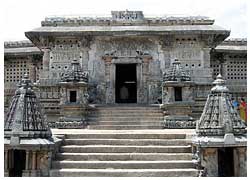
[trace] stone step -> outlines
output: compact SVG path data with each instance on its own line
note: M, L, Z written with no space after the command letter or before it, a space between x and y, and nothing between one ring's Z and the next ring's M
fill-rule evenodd
M124 110L132 110L130 109L143 110L145 109L150 110L161 110L159 105L157 106L138 106L138 104L137 104L134 106L127 105L121 106L99 106L94 108L100 110L112 109L116 109L121 110L119 109Z
M79 161L92 161L90 160L97 161L128 161L132 160L139 161L160 161L160 160L164 161L179 160L190 160L192 159L192 155L189 151L189 153L57 153L56 155L56 159L59 160Z
M150 134L143 131L140 131L136 132L136 130L132 131L120 131L114 130L106 132L106 131L98 133L97 134L95 130L88 130L88 132L84 133L78 133L74 134L72 133L70 134L66 134L66 139L78 139L76 138L82 139L86 139L90 138L97 139L139 139L184 139L186 138L186 134L182 133L168 133L168 132L167 130L163 130L164 133L160 133L154 132L157 130L151 130ZM95 131L95 133L93 132L90 131ZM170 130L169 132L173 132Z
M139 129L137 130L146 129L163 129L163 126L161 125L125 125L127 126L123 125L91 125L87 127L89 128L87 129L91 129L108 130L134 130Z
M124 126L131 125L136 125L153 126L163 126L163 121L156 120L154 121L138 121L140 120L133 121L129 120L131 121L117 121L113 120L109 121L99 120L101 121L88 121L88 124L91 125L126 125Z
M65 139L64 144L65 145L136 145L140 146L147 145L160 145L171 146L176 145L174 146L181 145L186 145L191 144L191 140L189 139Z
M158 110L146 109L140 109L142 110L134 109L106 109L100 110L102 109L98 109L92 112L97 113L128 113L126 114L134 113L146 113L144 112L149 113L162 113L162 110Z
M159 121L163 120L163 117L152 117L142 116L126 117L115 117L117 116L105 117L102 116L98 117L90 117L92 116L88 117L88 120L91 121L91 120L93 121L98 120L109 121L113 120L111 121L151 121L149 120Z
M198 170L191 168L185 169L54 169L50 170L50 176L55 177L60 177L58 176L65 177L191 177L198 176Z
M130 114L126 113L112 113L114 114L108 113L101 113L103 114L97 113L93 113L95 114L89 114L88 117L118 117L122 118L127 117L129 118L134 117L150 117L148 118L157 117L163 117L163 114L161 113L128 113Z
M190 160L191 161L54 161L52 164L52 168L55 169L83 169L164 169L191 168L195 168L195 167L194 163Z
M184 146L138 146L118 145L87 145L83 146L77 145L67 145L61 147L60 152L65 153L63 152L76 153L89 153L93 152L98 153L154 153L152 152L157 153L186 153L191 152L191 147L190 145Z

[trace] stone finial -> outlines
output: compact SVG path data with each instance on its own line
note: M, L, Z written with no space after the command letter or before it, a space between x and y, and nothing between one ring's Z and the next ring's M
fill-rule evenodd
M164 82L173 81L178 81L176 82L183 81L191 81L191 79L189 75L184 71L179 60L177 59L174 60L174 61L168 70L168 71L163 74L163 80Z
M16 136L14 137L35 138L46 138L51 137L51 132L47 124L47 122L42 111L39 99L37 98L32 86L31 80L29 79L27 73L19 84L14 96L12 99L5 121L4 126L4 137L11 137Z
M208 96L203 112L197 124L196 129L198 136L224 136L225 134L229 134L240 135L246 133L246 127L245 123L241 119L238 113L233 107L231 100L231 96L230 96L228 88L225 86L225 82L220 74L219 74L213 84L216 85L211 89L211 93Z
M83 72L79 62L78 60L74 60L71 62L71 66L68 71L64 74L63 75L61 79L61 82L86 82L87 84L88 80L88 72Z
M229 90L225 85L225 81L222 77L220 73L216 78L216 80L212 83L216 86L212 88L211 91L212 93L216 93L229 92Z

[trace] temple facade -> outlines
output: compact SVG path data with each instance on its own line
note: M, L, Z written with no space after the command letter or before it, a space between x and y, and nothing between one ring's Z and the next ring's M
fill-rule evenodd
M34 91L41 104L47 119L48 124L51 128L68 129L76 128L111 129L117 130L134 128L145 129L195 129L201 116L215 79L219 74L225 79L224 85L228 88L228 103L232 97L238 100L247 97L247 39L229 39L230 31L214 24L215 20L201 16L175 17L151 17L144 15L142 11L112 11L110 16L104 17L49 17L42 21L40 27L24 33L28 40L4 43L4 95L5 114L8 118L10 103L22 79L27 76L34 85ZM114 118L122 119L121 113L134 113L138 112L128 121L110 121ZM246 172L237 172L239 176L245 176ZM209 172L209 176L218 176L218 174ZM151 112L156 114L151 119ZM113 112L107 115L105 111ZM58 171L54 176L60 176ZM100 121L91 121L96 118ZM104 121L105 117L110 119ZM101 107L105 109L96 108Z

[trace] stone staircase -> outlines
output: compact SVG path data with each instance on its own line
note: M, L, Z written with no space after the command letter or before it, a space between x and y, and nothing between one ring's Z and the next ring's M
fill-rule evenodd
M60 133L65 135L64 143L52 164L52 168L50 172L50 176L56 176L67 177L71 176L78 177L139 177L180 177L197 176L198 172L192 162L191 143L190 137L186 136L185 130L87 130L89 129L77 130L73 129Z
M204 98L196 98L195 101L195 103L193 107L192 108L192 117L197 120L199 119L203 111L206 101L206 99Z
M149 129L162 129L163 127L163 116L162 112L159 107L160 106L138 106L128 105L123 106L119 105L121 106L102 106L95 108L95 110L91 112L90 113L88 117L89 124L88 128L91 129L95 129L116 130Z

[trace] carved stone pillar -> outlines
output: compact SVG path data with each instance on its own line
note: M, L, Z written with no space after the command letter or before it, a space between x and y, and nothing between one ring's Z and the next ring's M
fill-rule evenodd
M82 67L83 71L89 70L88 69L88 65L89 55L88 48L84 48L82 52L82 60L81 58L82 63Z
M36 170L36 151L32 151L32 170Z
M30 66L30 73L29 77L32 82L36 82L36 68L35 64L32 63Z
M202 59L204 66L204 68L210 68L210 50L212 49L208 48L203 48L203 59Z
M41 50L44 52L43 57L43 69L44 71L48 71L49 70L50 58L50 49L49 48L45 48Z
M143 70L142 63L138 63L136 66L137 76L137 103L141 104L144 103L144 102L145 97L146 99L144 90L143 77Z
M115 65L113 65L111 64L113 57L111 56L103 56L102 58L105 62L105 71L106 87L106 103L108 104L113 103L115 102L114 98L115 96L113 92L113 87L112 83L114 83L113 80L113 78L111 76L113 75L113 71L115 71Z
M36 68L35 63L36 65L35 59L34 61L33 56L28 56L29 61L30 61L29 65L28 69L29 67L29 79L33 82L37 81L36 80Z
M5 171L8 170L8 150L5 150L4 153L4 169Z
M247 156L246 147L239 147L235 149L234 150L234 168L235 176L240 177L246 177L247 175Z
M29 151L27 149L26 154L26 161L25 170L29 170Z
M202 155L202 159L201 162L202 166L206 168L207 172L207 176L210 177L218 177L218 157L217 148L205 148L207 149L203 149Z

